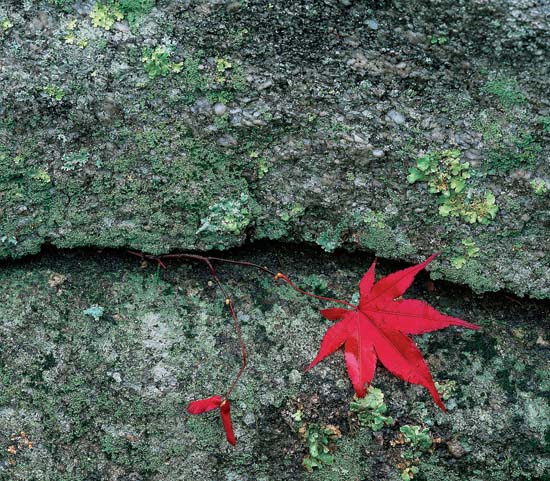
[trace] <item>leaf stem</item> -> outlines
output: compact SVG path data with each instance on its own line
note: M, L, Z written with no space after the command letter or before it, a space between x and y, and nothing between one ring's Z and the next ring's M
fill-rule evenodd
M247 366L247 353L245 344L242 335L241 325L238 319L231 299L226 289L222 283L215 269L214 262L219 262L255 268L271 276L276 280L281 279L293 289L298 292L304 295L321 300L339 303L355 309L358 307L351 304L346 301L317 295L308 292L296 286L286 275L279 272L275 273L266 267L252 262L234 260L216 257L202 256L197 254L181 253L168 254L157 256L129 250L129 253L142 259L148 259L156 262L163 268L167 268L163 261L164 259L186 259L199 261L205 263L210 271L212 277L221 291L225 299L225 303L228 307L232 318L237 335L241 353L242 364L232 383L226 392L225 399L227 399L235 387Z
M285 275L279 272L275 277L277 279L283 279L291 288L300 293L307 296L322 300L339 303L355 309L358 307L348 302L343 300L320 296L313 294L303 290L298 287Z
M240 346L242 363L240 368L232 383L223 398L227 399L239 380L247 366L247 356L246 347L242 335L241 326L236 314L230 297L226 289L220 279L212 262L214 260L221 261L225 259L214 258L192 254L181 253L177 254L170 254L159 256L150 255L134 251L127 251L131 254L145 259L155 260L162 268L167 268L161 259L184 259L197 260L205 263L209 269L214 280L221 291L225 299L225 303L228 307L234 324ZM263 271L271 273L267 268L251 263L242 263L238 261L229 261L227 262L240 264L258 268Z

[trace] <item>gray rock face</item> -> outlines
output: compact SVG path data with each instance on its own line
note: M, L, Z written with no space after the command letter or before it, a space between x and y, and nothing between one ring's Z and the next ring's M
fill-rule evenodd
M382 391L390 422L373 431L369 424L369 410L350 412L353 390L344 369L344 357L338 352L306 373L303 369L312 360L329 323L316 310L328 304L303 297L259 273L236 266L218 268L232 296L248 351L250 365L231 395L231 411L238 444L233 448L225 441L218 413L190 416L184 410L190 401L225 391L240 366L240 349L221 295L203 265L173 262L158 273L156 265L142 266L137 258L106 253L93 255L87 252L56 252L26 261L3 263L0 278L0 479L13 481L39 480L211 480L355 481L361 479L400 480L407 467L418 469L418 479L466 481L513 479L543 479L550 466L546 448L549 420L547 362L549 305L529 299L518 301L501 295L474 295L466 288L422 281L428 278L420 274L406 296L421 299L451 315L483 325L480 331L451 328L413 339L423 353L449 412L445 414L436 407L425 389L402 382L379 365L373 385ZM349 300L373 258L365 255L330 255L313 250L266 245L261 249L233 251L233 257L282 268L298 285L322 294ZM338 441L331 444L332 464L322 463L309 474L302 465L312 451L304 435L321 427L331 429ZM426 430L427 446L411 459L411 443L405 443L401 431L406 425ZM84 313L93 304L103 309L97 320ZM385 275L396 269L379 260L378 275ZM511 453L504 464L501 453Z
M550 297L548 138L550 126L548 99L548 32L544 8L534 1L357 2L352 1L274 2L267 8L264 2L149 2L77 3L47 0L27 3L5 1L0 12L1 104L0 143L0 257L17 257L38 252L43 245L129 247L155 253L177 250L223 249L260 239L315 243L326 249L366 250L388 258L417 261L434 251L443 250L433 274L484 291L506 289L520 295Z

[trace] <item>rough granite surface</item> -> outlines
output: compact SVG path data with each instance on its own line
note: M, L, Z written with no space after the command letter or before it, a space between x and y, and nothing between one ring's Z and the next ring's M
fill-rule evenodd
M549 238L549 52L548 5L536 0L293 1L43 0L1 0L0 9L0 258L19 257L39 252L45 244L60 247L130 247L153 253L186 250L226 249L262 239L315 244L330 252L338 248L369 252L387 258L415 262L438 249L444 251L432 275L471 286L477 292L504 290L541 299L550 297ZM410 170L433 158L437 172L413 183ZM451 151L457 160L453 168L443 162Z
M379 365L373 385L382 390L390 422L377 432L360 424L357 413L350 412L353 390L347 377L343 355L338 352L305 374L329 323L317 311L328 303L304 297L262 274L243 267L219 266L219 273L234 301L249 354L249 368L230 397L237 444L234 449L225 440L218 413L190 417L184 410L190 400L224 392L240 365L240 351L222 294L211 281L205 265L171 262L165 271L126 254L88 250L84 252L51 252L34 259L3 262L0 268L0 481L371 481L399 481L407 467L417 469L414 481L548 481L550 440L548 303L495 294L474 294L469 290L419 275L406 296L422 299L444 312L480 324L480 332L454 328L413 338L423 352L435 380L442 386L448 414L440 412L425 389L402 382ZM350 300L373 257L363 254L330 254L317 250L265 244L228 254L282 270L300 285L319 294ZM321 427L335 434L328 447L333 462L307 472L302 465L312 448L303 435ZM406 425L429 429L429 447L409 462L400 429ZM378 262L378 277L402 267L396 263Z

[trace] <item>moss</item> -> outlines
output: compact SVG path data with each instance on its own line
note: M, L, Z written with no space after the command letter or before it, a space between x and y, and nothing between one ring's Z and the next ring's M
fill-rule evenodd
M171 73L177 73L181 72L183 66L182 62L177 63L171 61L172 50L171 47L165 46L158 46L154 49L146 47L142 49L142 58L143 66L149 77L152 80L160 76L164 77Z
M53 226L80 226L81 230L72 229L65 236L54 239L58 245L90 244L101 226L88 223L94 206L82 196L83 183L89 182L98 202L117 210L129 202L129 196L139 200L142 191L157 192L153 205L148 201L135 203L127 221L131 227L145 222L146 228L137 236L131 233L105 231L95 241L98 245L113 246L125 244L156 252L165 250L158 228L169 225L173 235L178 235L184 243L186 238L195 244L195 234L210 207L233 196L238 200L242 194L249 197L247 212L257 215L256 205L250 198L248 181L238 173L246 162L238 148L214 147L206 140L193 135L183 123L158 125L153 129L129 136L124 128L116 129L108 134L121 148L121 153L102 165L101 170L91 164L91 159L103 157L101 152L82 149L61 159L63 170L71 171L71 176L49 175L57 190L63 190L68 197L49 197L54 193L45 182L11 182L15 178L23 179L28 176L26 161L41 155L33 150L22 155L6 146L2 155L2 178L9 205L23 204L44 223L36 233L52 231ZM217 246L235 245L240 242L241 228L225 230L200 242L204 245ZM2 219L0 227L1 237L11 238L27 232L25 226L14 227L16 219L8 216ZM0 248L6 252L20 253L37 251L33 236L14 246L3 244ZM118 224L126 219L104 218L100 221ZM183 218L174 217L172 212L183 212ZM141 168L144 164L148 166L145 176ZM173 156L173 149L179 154Z
M147 15L151 11L157 0L97 0L90 13L90 18L93 26L107 30L111 30L115 22L124 20L127 20L131 27L134 29L138 26L143 16Z
M409 239L401 230L395 229L372 227L370 228L359 228L356 233L358 242L361 247L377 253L377 255L390 257L394 255L405 256L413 252L414 249Z
M440 74L439 65L451 65L458 82L410 83L409 66L392 79L383 66L378 87L371 79L361 79L362 61L347 65L319 55L325 49L355 59L347 35L370 39L373 33L360 19L370 15L360 2L349 8L332 3L322 16L318 7L303 10L296 2L288 11L275 7L188 9L145 0L93 0L87 13L98 5L122 12L122 23L115 20L109 31L92 26L89 15L77 15L71 2L56 2L71 10L67 16L46 0L37 0L18 12L5 12L13 26L5 33L2 47L9 80L1 95L6 114L0 122L2 142L17 154L25 154L25 173L16 186L1 187L0 256L20 256L36 252L44 245L116 247L124 245L156 252L183 249L227 248L264 237L292 242L320 242L330 249L376 250L379 254L414 262L426 246L425 239L430 238L436 251L472 236L481 251L476 268L447 269L444 261L439 274L459 282L475 282L476 289L509 289L521 295L546 296L548 282L538 259L539 243L529 241L543 235L543 213L531 199L541 200L535 192L525 195L523 182L512 182L505 171L486 172L491 154L501 156L494 166L510 161L516 177L539 178L544 152L545 118L539 104L539 74L533 64L515 63L488 80L517 79L520 86L500 88L506 92L521 91L530 100L507 109L498 98L497 84L488 86L482 102L471 72L482 73L481 65L496 65L482 55L468 57L471 73L466 73L446 58L450 50L419 41L418 59L434 54L438 57L426 67L432 80ZM503 210L488 230L476 223L445 221L437 215L437 198L423 197L421 189L411 189L402 181L412 156L421 150L440 152L448 142L436 135L439 130L463 147L477 173L468 180L482 218L497 204ZM195 234L215 204L239 200L242 192L258 205L243 233L223 232L206 239ZM174 46L167 66L183 63L180 70L148 81L141 59L142 47ZM186 143L190 141L226 160L221 170L193 165ZM403 95L391 97L392 109L410 114L396 137L393 123L385 121L382 89ZM415 13L405 4L394 10L381 9L389 15L378 31ZM65 173L63 158L83 150L89 151L89 161ZM382 34L373 39L373 64L384 64ZM328 45L321 45L313 32L318 21L327 27ZM408 48L403 36L387 39L399 56ZM493 204L483 194L491 181L501 197ZM63 98L59 101L42 90L45 85L63 89ZM447 3L457 21L472 12ZM481 144L471 128L472 124L491 133ZM524 251L513 251L506 238L514 232ZM224 103L226 114L218 117L211 112L214 103ZM338 240L330 236L344 217L348 217ZM365 214L362 226L351 217L355 211ZM443 33L426 25L421 30L437 36ZM513 213L506 211L509 198L517 205ZM482 272L491 273L495 281L483 282ZM42 56L35 57L36 42L42 42ZM453 37L453 48L462 49L461 39ZM295 203L303 206L303 214L292 213ZM431 139L428 122L438 124ZM477 243L479 231L492 234ZM505 48L517 60L523 53ZM27 28L35 17L38 29ZM473 41L474 50L487 44ZM85 48L78 48L81 40L89 42ZM273 37L274 30L289 33ZM349 67L360 76L349 75Z
M514 106L523 104L526 100L526 96L522 93L518 84L514 79L495 79L494 80L490 80L481 88L481 93L495 97L503 107L509 108Z
M535 138L531 133L521 133L518 137L514 136L507 139L503 142L502 140L495 145L489 153L489 161L486 167L488 173L495 173L499 172L506 173L518 168L526 168L533 169L541 158L543 151L541 144Z

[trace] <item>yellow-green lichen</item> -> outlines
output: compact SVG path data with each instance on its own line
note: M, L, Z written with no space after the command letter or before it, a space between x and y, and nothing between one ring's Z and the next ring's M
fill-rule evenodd
M461 153L457 150L446 150L430 153L421 157L417 161L416 166L411 168L407 177L408 183L423 182L428 183L428 191L433 194L438 194L440 206L438 211L441 216L459 217L469 223L476 223L487 224L495 217L498 210L493 193L487 190L483 195L476 194L467 188L467 181L471 176L469 163L460 161Z
M384 427L393 424L393 418L389 416L386 416L387 408L386 404L384 402L384 395L381 390L372 386L369 386L366 396L359 398L355 395L350 405L350 413L358 418L360 424L369 428L376 432Z
M457 249L457 255L451 257L450 261L452 266L457 269L461 269L466 263L470 258L478 257L480 249L476 244L474 240L470 238L461 240L461 245L459 249Z
M165 45L155 47L154 50L146 46L142 51L142 60L144 68L151 80L161 76L165 77L170 73L178 73L182 70L183 62L175 63L177 62L172 62L170 58L173 52L173 48Z
M115 22L121 21L124 17L123 13L117 5L111 2L107 3L97 1L94 5L90 13L90 18L93 26L107 30L110 30L113 26Z

